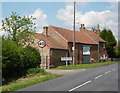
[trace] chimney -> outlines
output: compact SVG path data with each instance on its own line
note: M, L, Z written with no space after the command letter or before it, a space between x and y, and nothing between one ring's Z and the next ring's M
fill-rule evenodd
M95 33L98 35L100 35L100 32L99 25L98 23L96 30L95 28Z
M81 24L80 30L85 29L85 28L84 24Z
M43 28L43 34L46 36L48 36L48 28L49 27L45 26Z

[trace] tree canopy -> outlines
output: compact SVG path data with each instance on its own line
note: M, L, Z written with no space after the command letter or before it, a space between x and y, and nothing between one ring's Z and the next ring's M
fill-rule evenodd
M13 41L21 42L23 44L26 42L31 41L32 43L31 39L32 40L31 36L32 32L35 32L36 30L35 23L32 21L36 18L33 18L33 16L25 16L21 17L20 15L15 12L12 12L11 16L7 18L6 17L3 21L2 19L2 29L3 31L7 31L8 32L10 36Z
M116 57L119 58L120 58L120 41L118 41L118 43L116 47L115 48Z
M107 52L110 58L116 57L115 56L115 51L114 46L116 46L116 42L117 43L115 38L111 30L109 29L103 29L100 33L100 37L104 39L105 41L106 39L106 46Z

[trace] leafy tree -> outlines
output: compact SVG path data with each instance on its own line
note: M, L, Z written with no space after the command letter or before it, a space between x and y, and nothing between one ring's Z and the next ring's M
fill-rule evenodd
M119 58L120 56L120 41L118 41L118 44L115 48L116 57Z
M115 51L114 46L116 46L116 40L114 36L113 35L112 31L110 29L106 30L108 29L103 29L100 33L100 37L104 39L105 41L106 39L106 46L107 52L110 58L116 57L115 56Z
M22 16L24 17L18 16L20 15L15 12L12 12L11 16L7 18L6 17L3 21L2 19L2 29L3 31L7 31L8 32L10 36L13 41L16 41L22 44L25 44L27 42L28 43L29 42L33 42L33 40L31 36L33 31L34 33L36 30L35 23L32 21L36 19L32 17L34 16Z

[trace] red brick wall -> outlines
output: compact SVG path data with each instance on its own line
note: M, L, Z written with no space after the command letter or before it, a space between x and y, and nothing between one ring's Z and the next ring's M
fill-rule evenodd
M64 63L62 60L61 62L61 57L66 57L66 53L68 53L68 51L67 50L57 49L51 49L50 52L50 60L51 64L50 62L51 67L54 66L54 67L58 66L65 65L65 60Z
M77 64L82 63L83 59L83 45L87 45L86 44L82 44L78 43L80 44L76 44L75 53L75 63ZM91 64L92 63L98 62L98 45L89 45L90 47L90 55L93 60L91 60ZM102 46L102 43L100 43L99 49L100 55L104 55L103 54L107 55L106 48L105 50ZM69 56L71 56L72 58L73 53L72 49L73 43L68 43Z
M83 57L82 56L82 46L84 45L80 44L76 44L75 47L75 62L76 64L81 63ZM72 49L73 43L68 43L69 56L72 57L73 56L73 52Z
M91 58L93 58L93 60L91 60L91 64L92 63L98 62L98 45L91 45L90 51L91 55L90 53Z

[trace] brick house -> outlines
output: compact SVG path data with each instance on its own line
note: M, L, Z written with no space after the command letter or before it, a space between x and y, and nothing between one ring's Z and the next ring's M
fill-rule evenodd
M65 65L65 62L63 61L61 61L61 57L72 57L73 53L72 49L73 43L72 36L73 38L73 30L70 30L58 27L52 26L44 27L43 28L43 33L41 34L35 34L35 46L33 46L38 48L38 46L37 44L39 40L43 40L47 43L46 44L45 48L43 48L43 55L41 67L42 66L47 68L54 67L62 65ZM75 64L87 64L94 63L99 61L103 61L107 60L108 57L105 46L106 42L106 41L99 37L97 34L100 32L99 29L98 29L94 31L86 30L83 23L82 25L81 23L80 31L75 31ZM40 54L42 50L42 49L39 48ZM73 63L69 61L69 64L71 64ZM99 46L99 52L98 49L98 44ZM99 45L98 43L99 41ZM99 58L98 56L99 54Z

